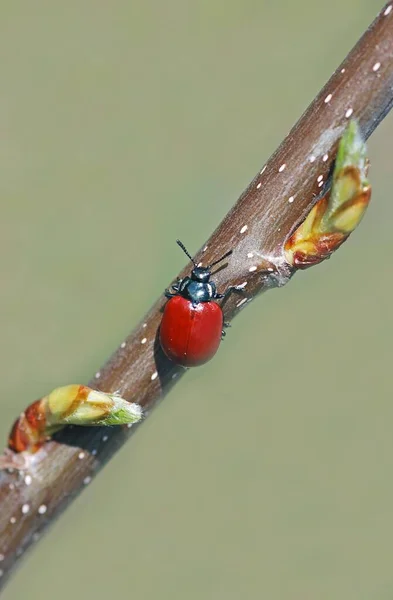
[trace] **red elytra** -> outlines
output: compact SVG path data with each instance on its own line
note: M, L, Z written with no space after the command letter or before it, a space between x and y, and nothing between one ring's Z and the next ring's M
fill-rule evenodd
M221 308L215 301L202 302L194 306L190 300L178 294L169 299L165 306L159 334L161 346L168 357L178 364L187 367L200 365L211 359L217 351L221 340L223 325L223 313Z
M170 289L165 290L165 296L169 299L165 306L159 333L159 338L162 350L173 361L180 365L187 367L200 365L211 359L217 352L221 339L225 335L222 327L228 325L224 322L223 309L216 303L216 299L225 299L231 291L239 288L235 286L229 287L224 294L217 293L216 284L211 279L213 267L232 254L232 250L227 252L217 260L204 267L196 262L181 242L177 240L178 244L193 263L193 268L190 275L178 280L172 284Z

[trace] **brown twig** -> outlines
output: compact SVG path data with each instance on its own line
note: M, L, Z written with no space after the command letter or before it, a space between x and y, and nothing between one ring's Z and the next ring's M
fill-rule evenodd
M265 166L257 175L196 257L197 261L209 262L232 248L233 253L226 266L216 274L219 290L232 285L243 285L243 295L233 294L224 305L225 319L230 320L253 298L260 292L286 283L295 271L285 261L284 244L289 235L304 218L318 198L327 191L338 142L349 119L356 116L364 136L368 137L388 112L393 102L393 5L388 3ZM0 576L3 584L23 552L83 488L100 468L128 438L132 431L124 428L67 428L37 453L29 470L22 472L0 471ZM124 398L137 402L148 412L183 372L164 356L157 343L157 335L164 299L160 294L160 298L133 333L125 340L91 381L89 386L109 392L118 391ZM321 188L318 184L321 174L326 184Z

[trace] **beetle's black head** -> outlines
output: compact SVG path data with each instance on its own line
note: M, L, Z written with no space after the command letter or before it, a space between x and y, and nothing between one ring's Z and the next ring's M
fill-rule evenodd
M201 267L198 266L194 267L191 273L191 280L203 283L207 283L209 280L211 275L211 271L210 268L206 267Z

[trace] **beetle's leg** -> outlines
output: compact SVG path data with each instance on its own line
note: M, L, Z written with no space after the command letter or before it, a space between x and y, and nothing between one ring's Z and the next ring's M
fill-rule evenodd
M180 287L181 284L183 280L181 278L177 278L176 283L172 284L170 287L165 290L164 295L168 298L174 297L174 296L178 295Z
M229 296L232 292L243 292L243 287L237 286L231 286L226 290L227 291L223 294L216 293L215 298L218 299L224 299L224 303ZM231 327L231 323L224 321L223 324L223 328ZM221 340L223 340L226 335L226 332L224 328L222 332Z
M243 287L239 286L231 286L224 292L226 293L222 294L217 293L215 296L216 299L225 299L233 292L243 293Z
M225 337L227 332L226 333L225 328L227 328L231 327L231 324L228 322L224 321L223 324L223 326L221 338L222 341Z

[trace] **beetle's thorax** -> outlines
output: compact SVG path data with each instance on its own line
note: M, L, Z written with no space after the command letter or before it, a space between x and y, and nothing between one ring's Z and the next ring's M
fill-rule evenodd
M194 305L203 302L208 302L214 299L216 295L216 285L208 279L204 282L191 276L192 277L185 277L181 282L179 286L179 294L185 298L190 300ZM195 270L194 268L192 275L193 275ZM210 272L209 277L210 279Z

